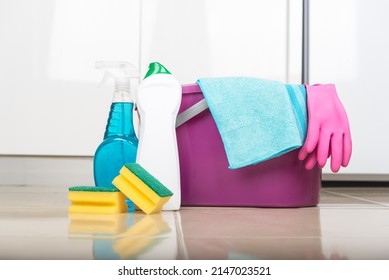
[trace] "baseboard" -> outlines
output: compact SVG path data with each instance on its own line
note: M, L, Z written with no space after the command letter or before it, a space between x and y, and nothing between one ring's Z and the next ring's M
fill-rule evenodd
M25 186L28 185L53 186L65 186L88 185L94 185L93 172L93 157L51 157L29 156L0 156L0 185L6 186L19 185Z
M343 174L323 173L322 178L323 181L353 181L374 182L389 182L389 174L346 174L348 173Z
M62 186L90 185L94 185L93 172L93 157L74 157L26 156L0 156L0 185L7 186L17 185ZM323 181L374 181L379 182L384 181L389 182L389 174L341 174L323 173Z

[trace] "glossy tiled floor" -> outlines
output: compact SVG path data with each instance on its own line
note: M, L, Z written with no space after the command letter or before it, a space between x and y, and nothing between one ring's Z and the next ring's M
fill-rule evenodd
M183 208L179 211L147 216L141 213L113 215L68 215L67 187L0 187L0 259L389 259L389 186L382 185L378 187L372 184L355 187L351 184L344 185L322 188L319 207L288 209L229 208Z

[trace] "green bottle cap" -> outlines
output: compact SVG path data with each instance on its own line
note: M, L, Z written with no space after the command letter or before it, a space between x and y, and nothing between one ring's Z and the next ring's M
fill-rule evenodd
M145 79L150 76L156 74L171 74L163 65L158 62L153 62L149 64L149 68L147 73L146 74L144 78Z

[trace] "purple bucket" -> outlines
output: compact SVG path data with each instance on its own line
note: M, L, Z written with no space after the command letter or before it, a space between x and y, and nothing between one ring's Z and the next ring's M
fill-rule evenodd
M232 170L228 168L228 163L223 144L215 123L208 109L189 120L177 128L177 137L179 153L181 184L181 206L230 206L253 207L299 207L314 206L318 205L321 182L321 170L317 167L309 171L305 169L304 165L298 158L298 149L279 157L254 165ZM204 98L200 88L195 84L183 85L183 94L179 114Z

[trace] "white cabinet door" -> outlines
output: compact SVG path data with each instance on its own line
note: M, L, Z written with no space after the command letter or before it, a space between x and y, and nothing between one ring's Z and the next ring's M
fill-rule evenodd
M94 66L96 60L128 60L139 67L139 46L140 0L61 0L45 1L14 0L10 1L0 0L0 154L17 155L92 155L103 136L112 96L113 85L107 85L101 88L97 87L103 75Z
M142 75L146 73L148 64L153 61L160 61L183 83L194 83L197 78L229 75L254 76L299 84L301 77L301 0L162 0L86 0L82 1L72 0L34 1L22 0L0 1L0 155L46 155L91 156L102 139L111 102L112 84L97 88L103 74L93 68L96 60L126 60L138 66Z
M338 93L345 106L349 116L353 139L353 153L349 167L339 173L354 175L367 175L367 179L374 179L374 175L389 175L389 129L387 123L389 119L389 89L387 84L389 73L389 38L388 34L389 20L387 13L389 9L389 2L382 0L345 0L341 1L331 0L324 0L320 1L310 1L310 83L333 83L337 85Z
M142 72L146 72L149 62L158 61L165 65L178 79L182 83L193 83L200 77L235 76L253 76L297 83L301 82L301 1L241 0L163 0L144 0L142 4L142 39L141 62Z

